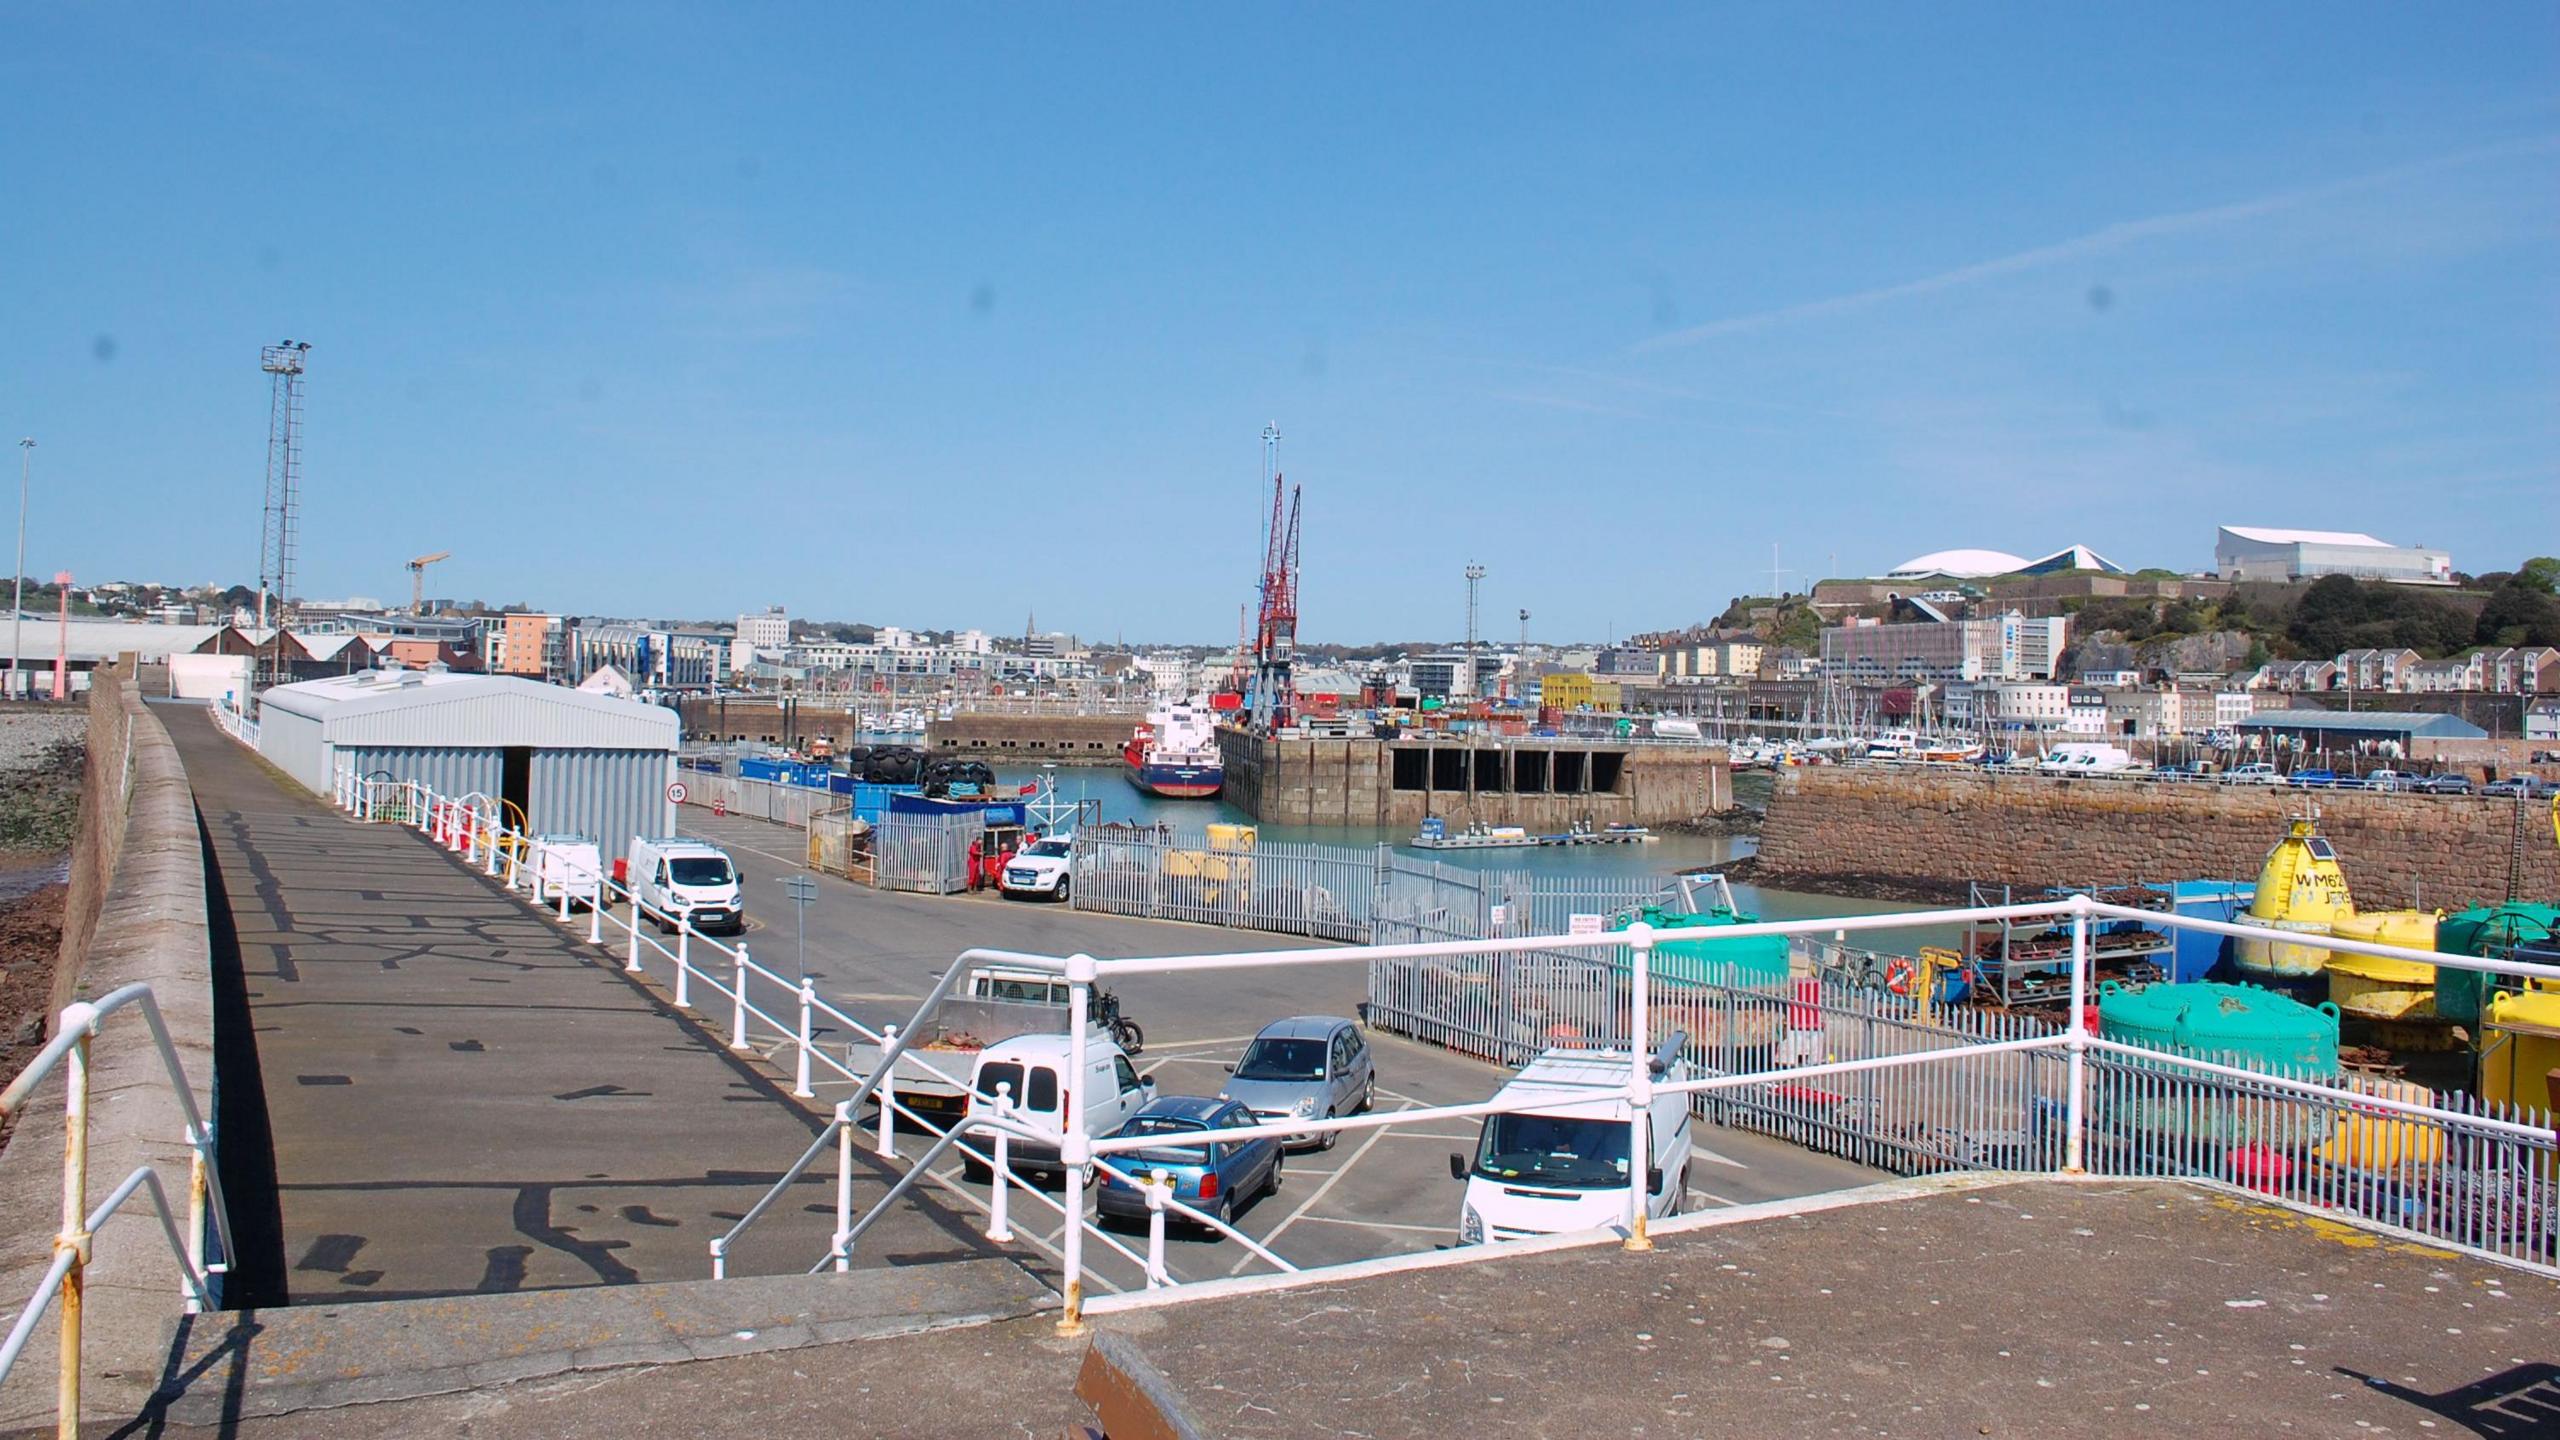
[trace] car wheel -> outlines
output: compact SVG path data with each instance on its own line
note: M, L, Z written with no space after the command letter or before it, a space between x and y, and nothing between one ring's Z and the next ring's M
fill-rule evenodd
M1068 877L1061 876L1054 889L1054 899L1061 904L1068 904L1071 900L1071 883Z
M1339 1140L1340 1132L1333 1130L1326 1130L1322 1134L1318 1149L1325 1151L1329 1151L1335 1148ZM1324 1119L1329 1121L1337 1118L1335 1111L1328 1110Z
M1358 1113L1367 1113L1373 1110L1376 1090L1374 1071L1364 1081L1363 1095L1358 1109Z
M1282 1188L1283 1178L1284 1153L1276 1147L1263 1190L1266 1195L1275 1194Z

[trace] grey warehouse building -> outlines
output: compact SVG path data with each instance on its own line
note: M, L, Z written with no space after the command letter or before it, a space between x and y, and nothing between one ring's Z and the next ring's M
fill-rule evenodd
M481 795L506 801L508 821L530 833L576 833L595 838L607 859L624 856L633 836L671 834L675 822L667 788L675 780L680 721L671 709L515 678L430 670L386 669L274 687L259 695L261 756L318 794L329 795L343 770L369 777L421 782L448 796Z

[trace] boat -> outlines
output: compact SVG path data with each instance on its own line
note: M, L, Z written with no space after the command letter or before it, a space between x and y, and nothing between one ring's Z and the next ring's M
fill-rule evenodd
M1209 706L1195 701L1180 701L1151 708L1122 750L1130 781L1139 791L1167 799L1208 799L1219 795L1223 784L1223 763Z
M1474 822L1456 832L1450 832L1441 817L1427 817L1412 843L1416 848L1440 850L1530 848L1546 843L1546 837L1535 836L1521 826L1487 826Z
M1972 764L1980 761L1985 752L1985 747L1981 742L1959 737L1931 737L1923 742L1912 757L1934 764Z
M1894 760L1914 758L1919 750L1920 740L1914 731L1907 729L1886 729L1865 743L1864 758Z
M2271 849L2262 868L2247 912L2233 917L2234 923L2268 932L2265 938L2235 938L2232 948L2235 969L2255 980L2299 983L2320 975L2329 951L2315 940L2328 936L2335 921L2355 915L2352 896L2329 839L2316 833L2316 820L2307 816L2290 821L2287 834Z

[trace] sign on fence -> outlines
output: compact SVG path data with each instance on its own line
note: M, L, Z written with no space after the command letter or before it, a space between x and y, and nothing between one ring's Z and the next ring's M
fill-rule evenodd
M1569 934L1574 936L1595 935L1603 933L1605 917L1599 914L1589 913L1575 913L1569 916Z

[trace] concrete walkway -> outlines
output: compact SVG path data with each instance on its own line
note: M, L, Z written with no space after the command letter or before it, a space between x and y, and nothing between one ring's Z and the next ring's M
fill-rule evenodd
M708 1277L707 1247L811 1141L817 1122L783 1093L751 1055L744 1059L581 942L406 829L351 823L215 730L200 710L162 711L186 763L209 838L217 986L223 1007L225 1164L244 1252L232 1302L251 1306L452 1295ZM907 1263L996 1253L964 1225L912 1206L864 1242L864 1264ZM798 1272L817 1260L825 1224L796 1213L732 1255L733 1274ZM831 1163L787 1211L832 1208Z

